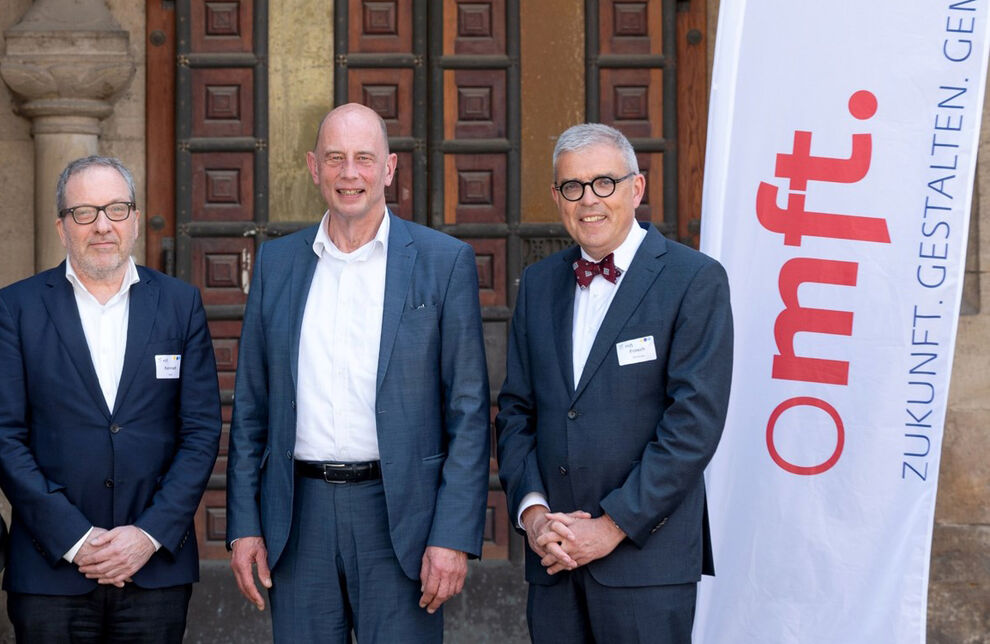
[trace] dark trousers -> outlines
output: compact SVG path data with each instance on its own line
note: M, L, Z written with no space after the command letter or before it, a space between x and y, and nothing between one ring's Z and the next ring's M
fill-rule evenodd
M444 634L441 610L432 615L419 607L420 581L411 579L404 574L394 553L389 532L383 484L381 480L356 483L335 484L316 479L297 477L291 531L286 548L272 572L273 585L269 592L275 642L290 644L313 642L328 644L349 642L352 628L360 643L394 643L441 642Z
M558 583L547 586L530 584L527 608L527 617L532 641L537 644L566 643L571 644L594 643L605 644L618 643L681 644L690 642L694 616L697 584L633 587L610 587L599 584L587 568L583 567L562 575Z
M104 584L84 595L64 596L8 593L8 613L14 628L17 642L24 644L81 644L85 643L156 644L177 644L182 642L191 588L190 584L159 589L144 589L130 583L121 588Z

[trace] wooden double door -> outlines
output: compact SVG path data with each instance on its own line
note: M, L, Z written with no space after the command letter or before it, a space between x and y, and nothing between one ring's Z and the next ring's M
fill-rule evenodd
M647 181L647 195L636 216L654 223L666 236L697 245L704 143L707 56L705 0L543 0L539 3L516 0L336 0L325 55L333 57L333 80L325 108L352 101L372 106L386 121L391 149L399 156L397 175L386 195L390 209L400 216L454 235L473 245L476 254L493 400L503 379L508 324L522 268L571 243L549 206L549 153L560 127L561 111L576 115L571 121L601 121L618 127L632 140ZM224 431L219 458L197 521L202 557L224 558L226 447L241 321L257 245L315 222L321 212L302 222L269 218L269 122L269 43L294 36L291 31L269 32L268 1L147 0L147 102L148 190L147 263L200 287L216 349L224 413ZM493 462L485 545L486 558L508 558L509 525ZM557 26L575 35L564 47L543 41ZM564 87L553 80L569 73Z

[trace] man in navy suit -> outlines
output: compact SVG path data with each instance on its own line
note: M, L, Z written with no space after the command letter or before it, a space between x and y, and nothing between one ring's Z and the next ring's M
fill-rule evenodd
M63 264L0 290L0 484L13 508L4 586L8 594L8 610L18 642L182 642L192 581L198 581L198 557L193 519L216 458L221 426L219 393L213 349L200 296L196 288L136 264L131 257L140 224L131 173L116 159L93 156L71 162L58 179L56 227L68 257Z
M330 112L321 123L314 150L307 154L308 168L328 207L320 224L263 245L259 250L242 330L229 451L227 537L233 550L232 565L241 592L261 609L264 605L251 568L269 591L276 642L347 642L353 629L361 642L440 642L443 632L441 605L463 587L469 557L480 556L488 485L489 453L489 398L474 253L468 244L398 218L387 211L384 190L393 180L397 155L389 153L384 121L368 107L349 103Z
M719 263L662 236L650 225L636 225L634 214L646 190L632 146L619 131L598 123L572 126L559 137L553 154L554 182L551 193L567 231L578 244L526 268L522 278L509 341L507 377L500 395L497 421L500 474L513 521L527 538L526 577L529 582L528 621L535 642L690 642L697 582L702 573L712 573L703 472L721 436L728 401L732 356L732 327L727 278Z

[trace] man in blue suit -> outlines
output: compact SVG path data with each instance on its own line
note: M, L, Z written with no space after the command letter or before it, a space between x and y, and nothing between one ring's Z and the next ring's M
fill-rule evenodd
M463 587L469 557L480 556L488 485L489 453L489 399L474 254L468 245L440 233L397 218L386 210L384 189L393 179L397 155L389 153L384 121L368 107L349 103L330 112L321 123L314 150L307 154L308 168L328 207L320 224L264 245L259 249L242 331L229 450L227 536L233 551L231 564L242 593L260 608L264 607L251 567L268 590L276 642L347 642L353 629L361 642L440 642L443 632L441 605Z
M18 642L182 642L192 581L198 581L198 557L193 518L216 459L221 426L219 391L213 349L200 296L194 287L135 264L131 256L139 228L132 175L117 159L90 156L70 163L59 178L56 194L58 217L55 223L68 257L63 264L0 290L0 485L13 506L4 588L8 593L8 610Z
M726 274L715 260L664 238L650 225L636 225L634 214L646 190L632 146L619 131L599 123L568 128L558 139L553 156L555 179L551 193L566 228L577 244L524 270L510 334L506 380L500 396L497 420L500 477L507 494L512 519L527 538L526 577L530 584L527 619L535 642L690 642L697 582L702 573L712 573L703 472L721 436L728 401L732 356L732 323Z

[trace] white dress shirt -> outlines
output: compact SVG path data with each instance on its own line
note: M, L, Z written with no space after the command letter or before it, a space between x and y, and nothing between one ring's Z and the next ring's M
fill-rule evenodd
M123 365L127 338L130 287L140 280L132 257L128 259L127 269L118 292L102 305L84 286L67 257L66 262L66 277L72 286L89 352L108 408L113 411Z
M383 313L389 220L386 213L374 239L350 253L344 253L333 244L326 231L330 213L325 213L313 244L313 251L318 257L303 316L299 347L298 365L296 438L294 456L297 460L355 462L379 460L375 412L377 373Z
M639 247L646 235L646 230L634 222L624 241L613 252L613 263L621 272L614 284L598 274L586 288L580 288L575 280L575 290L572 331L572 358L574 385L576 389L597 334L619 287ZM524 511L530 506L539 505L550 507L546 498L540 492L529 492L521 502L517 517L517 525L523 529L521 518ZM596 261L585 252L582 247L581 254L585 260Z
M645 230L634 223L625 239L613 253L614 264L621 272L614 284L603 277L599 276L592 280L587 288L581 288L575 283L575 291L572 334L572 358L575 390L581 377L587 359L600 327L629 266L646 234ZM582 249L581 253L583 258L589 261L596 261Z
M127 268L119 290L103 305L84 287L67 256L66 261L66 278L71 284L89 352L107 407L113 412L126 350L129 310L129 292L132 285L140 281L133 258L128 258ZM92 526L63 556L70 564L92 530ZM157 550L162 545L145 531Z

